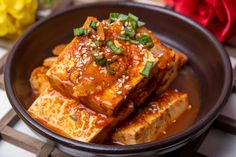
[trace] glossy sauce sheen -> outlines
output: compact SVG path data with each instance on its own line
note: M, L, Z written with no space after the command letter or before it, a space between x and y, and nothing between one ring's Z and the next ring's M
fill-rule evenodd
M176 121L176 122L171 125L162 136L159 137L159 139L162 139L167 137L172 136L183 131L188 128L194 123L197 118L198 114L200 110L201 99L200 92L199 83L195 74L193 70L187 64L179 73L177 77L173 83L171 87L171 89L176 89L182 92L186 92L188 94L189 100L191 107L191 109L186 110Z

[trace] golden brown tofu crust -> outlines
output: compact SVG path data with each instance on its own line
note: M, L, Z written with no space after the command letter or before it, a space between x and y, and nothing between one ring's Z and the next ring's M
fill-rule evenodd
M148 105L141 108L137 114L132 118L131 118L119 127L117 129L113 135L113 141L124 144L138 144L157 140L158 136L160 136L167 127L173 123L173 121L177 119L187 108L189 103L187 94L179 92L173 91L168 91L163 94L157 98L153 99Z
M87 108L82 104L78 101L64 96L60 93L52 88L47 88L35 101L28 110L31 116L38 121L54 131L64 136L77 140L85 142L94 142L99 143L103 141L111 131L112 131L119 121L127 117L133 110L133 103L126 104L122 111L118 116L114 117L110 116L111 117L101 114L97 113Z
M41 66L36 68L32 71L30 78L30 80L31 86L34 92L36 92L36 94L40 94L41 93L46 89L51 86L50 85L47 75L46 77L46 72L47 72L49 68L45 66Z

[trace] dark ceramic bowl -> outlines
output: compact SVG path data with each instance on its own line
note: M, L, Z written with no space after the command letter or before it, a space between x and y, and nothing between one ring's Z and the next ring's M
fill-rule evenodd
M181 147L201 135L210 125L218 115L225 104L231 92L232 82L232 71L229 58L220 43L206 30L191 20L183 16L169 10L149 5L134 3L116 2L118 3L111 3L88 4L75 7L51 16L38 22L29 29L17 42L11 52L7 61L5 69L5 84L8 97L13 107L21 119L36 132L45 137L54 141L59 144L60 148L69 149L70 153L83 156L99 155L118 156L132 155L137 156L146 156L162 154L169 152ZM31 90L29 80L30 74L34 68L42 64L43 59L51 55L51 50L56 45L70 41L73 37L72 29L78 26L82 25L88 15L96 16L100 19L107 18L110 12L134 13L147 23L147 27L157 34L161 41L187 54L189 61L185 68L186 72L186 76L193 74L192 80L184 79L177 86L191 92L195 91L201 97L201 108L196 122L188 129L175 135L159 141L142 144L125 146L113 146L80 142L59 135L46 128L35 121L26 111L33 101L30 96ZM191 88L186 81L189 81L189 85L194 82L194 77L199 85L199 89Z

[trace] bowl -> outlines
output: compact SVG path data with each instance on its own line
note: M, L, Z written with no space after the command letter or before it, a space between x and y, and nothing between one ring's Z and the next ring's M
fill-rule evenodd
M221 44L217 41L213 35L193 21L179 14L167 9L154 6L137 3L127 2L107 2L103 3L97 3L80 5L58 13L47 18L39 21L30 28L17 42L9 55L5 68L5 84L7 95L13 108L21 119L31 128L39 134L57 143L60 148L69 152L77 156L92 156L96 155L107 156L148 156L165 154L183 146L196 138L206 131L219 114L221 110L226 103L230 95L232 87L232 70L229 58ZM201 107L197 118L193 125L187 129L173 136L158 141L141 144L124 146L119 146L85 143L67 138L57 134L38 123L26 112L33 101L31 94L32 93L29 81L30 75L33 69L42 64L43 59L52 55L51 50L57 45L63 43L68 43L73 37L73 28L81 26L85 20L87 16L95 16L99 19L107 18L110 12L132 13L136 15L146 22L146 26L156 34L162 42L176 49L185 53L190 58L183 71L186 77L178 81L177 86L186 91L190 92L190 100L194 102L193 95L199 95ZM198 88L191 88L190 84L198 84Z

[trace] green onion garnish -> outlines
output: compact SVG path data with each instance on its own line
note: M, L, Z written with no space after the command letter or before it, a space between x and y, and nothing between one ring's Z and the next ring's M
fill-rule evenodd
M126 21L128 17L128 16L124 14L120 14L119 17L120 21Z
M124 34L130 37L131 37L135 36L135 32L134 29L130 28L129 30L129 28L125 28L125 30Z
M92 20L90 23L90 27L94 29L95 30L97 30L97 23L99 22Z
M139 20L137 24L139 28L140 27L141 27L145 25L147 23L140 21Z
M106 63L106 69L108 73L114 75L115 74L115 70L111 67L110 68L110 64L113 63L108 61Z
M147 61L143 70L141 70L143 71L139 73L145 77L149 77L151 69L153 65L153 62L151 61Z
M138 21L138 17L131 13L128 13L128 19L136 21Z
M77 28L73 29L74 35L74 36L87 35L89 31L87 28L85 28L79 27L81 28Z
M114 73L115 75L115 71L111 66L110 68L110 64L114 62L117 58L115 59L112 58L112 61L107 61L106 57L104 56L95 56L93 52L92 54L92 58L93 57L96 64L101 66L102 67L106 67L106 69L108 73L113 75Z
M130 43L135 44L139 44L139 41L135 40L130 40Z
M148 47L148 48L152 48L154 45L152 40L151 37L145 34L143 34L139 36L138 39L139 43L140 43Z
M128 41L129 41L129 37L126 37L118 35L116 38L121 40Z
M107 63L106 64L107 60L105 56L95 56L92 52L92 57L93 57L96 64L102 66L100 67L105 67Z
M116 47L114 43L110 40L107 40L107 45L112 51L113 52L116 54L121 54L125 51L124 50Z
M115 21L119 18L120 14L121 13L110 13L109 16L110 23L114 22Z

